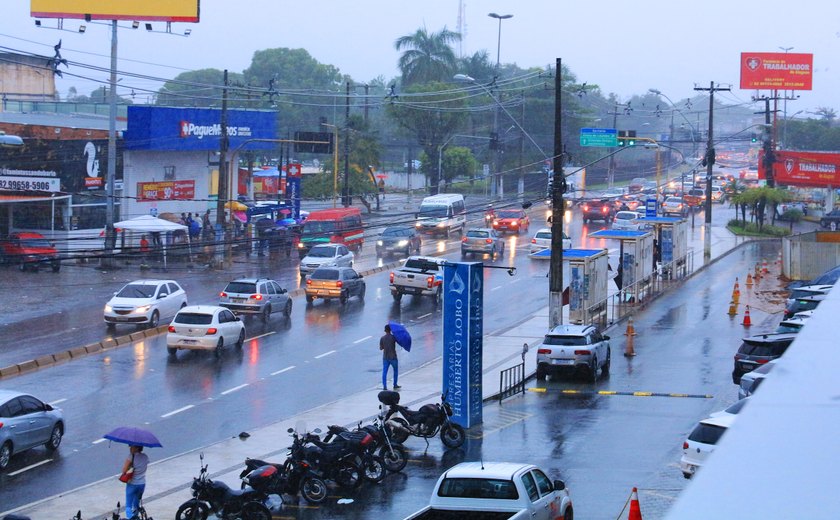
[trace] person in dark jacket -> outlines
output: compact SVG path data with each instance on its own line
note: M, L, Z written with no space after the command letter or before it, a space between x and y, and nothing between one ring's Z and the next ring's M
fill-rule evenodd
M398 384L398 359L396 351L396 341L391 331L390 325L386 324L384 328L385 333L380 339L380 344L379 348L383 351L382 380L382 384L383 390L387 390L387 375L389 367L393 367L393 389L397 390L401 388Z

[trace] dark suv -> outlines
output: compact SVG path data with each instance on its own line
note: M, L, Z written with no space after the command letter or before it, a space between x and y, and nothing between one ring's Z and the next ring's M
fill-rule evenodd
M614 202L608 199L592 199L583 201L581 205L582 214L584 223L594 220L600 220L608 223L613 220L616 211Z
M244 278L230 281L220 295L219 306L229 309L238 315L260 315L264 323L268 321L272 313L282 312L287 319L291 314L292 308L292 302L287 290L279 285L276 281L265 278Z
M782 356L786 350L797 337L797 333L771 333L752 336L743 339L743 342L734 357L734 366L732 378L734 384L740 384L742 375L751 371L758 367Z
M808 296L795 299L786 306L784 313L784 318L788 319L800 312L812 310L816 309L820 302L826 298L825 294Z

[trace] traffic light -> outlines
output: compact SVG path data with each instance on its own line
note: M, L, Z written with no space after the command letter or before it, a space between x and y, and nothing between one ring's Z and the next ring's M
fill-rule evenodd
M635 146L636 142L636 130L619 130L617 139L619 147L628 146Z
M756 143L758 141L758 137L754 132L751 137L751 141L752 143Z

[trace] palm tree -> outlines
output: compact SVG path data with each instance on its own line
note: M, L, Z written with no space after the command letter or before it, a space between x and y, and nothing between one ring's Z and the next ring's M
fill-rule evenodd
M404 51L399 59L398 64L402 74L403 85L427 83L433 81L449 82L456 71L457 60L450 44L461 40L460 33L450 31L444 27L440 32L430 33L424 28L418 29L414 34L401 37L396 40L395 47L397 51Z
M487 50L482 50L474 53L473 55L458 59L458 70L466 75L476 79L490 81L495 73L494 64L491 63Z

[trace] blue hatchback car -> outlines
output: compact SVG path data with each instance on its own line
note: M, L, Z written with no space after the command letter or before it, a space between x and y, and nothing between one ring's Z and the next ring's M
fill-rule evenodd
M65 431L64 419L62 411L30 395L14 391L0 390L0 471L8 466L12 455L42 445L49 451L57 450L60 444Z

